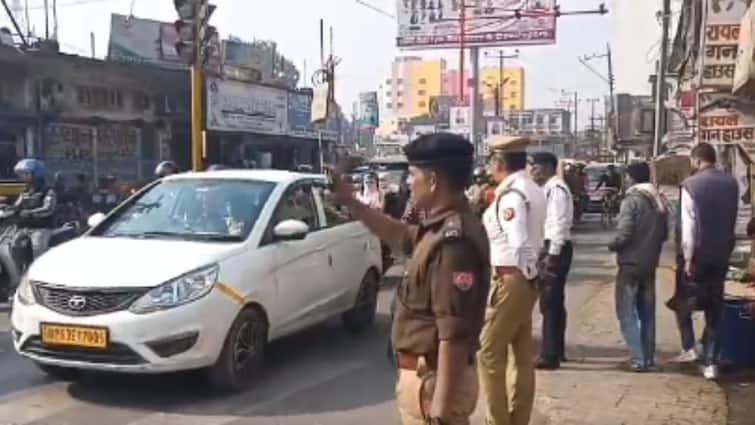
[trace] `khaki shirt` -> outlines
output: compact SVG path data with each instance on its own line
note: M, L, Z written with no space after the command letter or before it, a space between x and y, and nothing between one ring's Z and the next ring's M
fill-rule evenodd
M489 245L485 231L479 219L470 210L467 203L455 207L434 212L418 226L409 226L404 238L404 248L413 252L413 256L407 267L404 279L397 289L396 313L392 331L392 341L395 351L436 358L439 342L443 340L467 341L472 353L479 349L479 335L482 327L490 280Z

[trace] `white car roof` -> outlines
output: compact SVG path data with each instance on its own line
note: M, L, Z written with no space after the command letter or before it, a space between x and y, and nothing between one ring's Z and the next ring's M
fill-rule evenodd
M325 180L325 175L294 172L282 170L264 169L240 169L236 170L231 169L227 170L194 172L189 172L173 175L166 178L167 181L174 180L197 179L223 179L264 181L275 183L289 184L302 179L310 179Z

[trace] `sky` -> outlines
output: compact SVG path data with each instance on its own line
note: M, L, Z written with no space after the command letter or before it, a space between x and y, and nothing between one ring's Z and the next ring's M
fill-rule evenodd
M375 90L388 73L392 59L402 53L395 47L396 21L359 4L354 0L213 0L218 7L211 21L224 37L233 34L247 40L268 39L277 41L279 51L294 61L301 69L306 60L308 75L312 73L314 64L319 63L319 19L323 18L328 26L333 26L335 55L342 59L337 71L336 96L345 110L350 111L360 92ZM611 34L611 16L585 15L561 17L558 23L557 44L552 46L520 47L520 59L507 62L525 66L526 108L551 107L562 97L561 92L578 90L582 99L601 97L608 93L607 84L579 63L578 56L604 53ZM133 1L133 14L138 17L174 22L176 15L172 0L58 0L59 41L63 50L70 53L89 55L90 33L95 33L96 56L106 56L111 13L129 14ZM43 0L28 0L32 26L40 36L44 34ZM559 0L562 11L596 9L601 0ZM412 51L403 54L447 57L449 68L458 68L458 51ZM369 0L371 4L390 12L395 12L395 0ZM588 123L589 103L580 103L580 125ZM602 73L606 75L606 61L595 58L591 63ZM9 24L4 12L0 18L0 26ZM481 56L481 64L496 65Z

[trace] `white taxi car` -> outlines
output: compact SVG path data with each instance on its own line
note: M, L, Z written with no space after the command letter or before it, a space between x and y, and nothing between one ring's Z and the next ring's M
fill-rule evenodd
M56 378L72 378L79 369L134 373L152 373L205 368L213 383L221 389L240 390L260 367L266 343L340 314L347 329L357 332L371 325L375 317L381 272L380 242L332 202L323 176L268 170L236 170L176 175L150 185L107 216L92 216L92 229L82 237L47 252L30 267L15 295L11 319L14 348Z

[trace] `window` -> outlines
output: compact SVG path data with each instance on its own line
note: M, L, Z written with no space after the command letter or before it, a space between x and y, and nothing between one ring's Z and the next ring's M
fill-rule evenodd
M509 86L516 86L518 85L517 80L509 80L508 83Z
M403 84L403 79L399 78L398 80L397 78L397 84Z
M510 91L512 92L509 92L508 97L516 98L518 96L518 92L514 91Z
M288 190L280 202L275 215L275 219L271 224L274 226L283 221L288 220L298 220L307 224L311 231L319 228L319 220L311 186L307 185L296 185Z
M403 106L403 103L397 103L396 107L399 109L403 108L404 104Z
M510 104L509 106L509 110L516 110L517 108L515 104Z
M331 191L324 187L316 186L314 189L322 202L324 212L326 219L325 227L333 227L351 222L353 221L347 209L338 205L335 201L334 196Z
M388 97L391 97L392 95L392 91L386 91L385 95Z
M386 109L392 109L393 105L393 104L389 102L390 103L386 103Z
M426 90L419 90L418 93L419 96L425 96L427 94Z
M386 81L386 85L390 85L392 84L392 80L391 79L387 79Z
M421 101L418 103L418 107L421 108L425 108L427 107L427 103L425 101Z
M236 242L244 240L253 228L275 185L269 182L232 180L202 179L184 179L159 183L120 209L96 230L94 236L138 238L148 237L157 239L223 242Z
M419 84L423 85L427 83L427 80L424 78L420 78L419 80Z
M544 122L544 117L542 115L538 115L536 118L537 125L538 124L543 124Z
M142 92L134 92L133 102L134 110L137 111L145 111L149 110L151 103L149 96Z
M550 124L554 125L557 124L558 124L559 118L559 116L555 115L551 115L550 118Z
M77 89L77 99L80 105L94 109L107 109L114 110L123 109L123 98L121 90L102 87L95 87L79 86Z
M397 95L398 99L399 98L403 96L403 92L402 91L398 91L396 95Z

